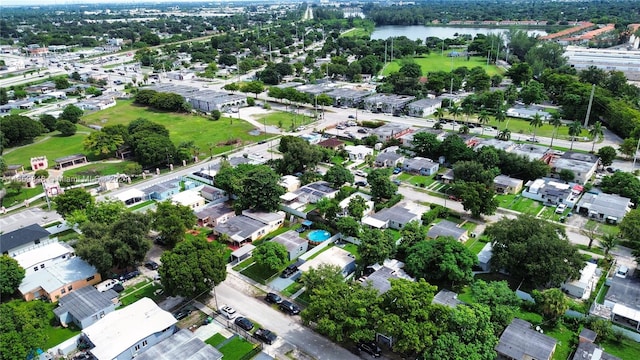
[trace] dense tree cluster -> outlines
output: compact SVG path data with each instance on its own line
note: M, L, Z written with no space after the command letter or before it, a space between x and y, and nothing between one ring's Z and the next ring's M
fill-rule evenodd
M177 94L171 93L158 92L154 90L139 90L134 98L134 103L145 106L149 106L158 110L178 112L183 112L191 110L190 104L186 102L183 96Z
M48 339L46 330L48 326L47 320L51 318L51 311L44 301L36 300L27 302L20 300L14 300L0 304L0 353L3 359L26 359L30 356L34 356L34 350L43 348Z
M156 211L152 215L152 227L159 232L164 244L171 248L181 241L185 239L185 232L193 227L196 223L197 218L190 207L172 203L168 201L157 203Z
M139 163L144 166L157 166L161 164L171 164L176 155L176 148L170 139L168 130L164 126L142 118L139 118L129 123L128 127L117 128L113 129L113 134L118 133L125 139L125 144L130 145Z
M225 191L231 196L236 198L237 210L250 209L265 211L273 211L278 209L280 204L280 197L284 192L284 188L278 184L280 178L272 169L265 165L257 165L243 164L233 167L225 160L215 177L216 186Z
M25 271L16 260L6 255L2 255L0 258L0 296L5 297L11 296L15 292L25 276Z
M42 134L46 130L40 122L33 120L28 117L20 115L9 115L4 117L0 118L0 137L2 148L9 147L31 142L36 137Z

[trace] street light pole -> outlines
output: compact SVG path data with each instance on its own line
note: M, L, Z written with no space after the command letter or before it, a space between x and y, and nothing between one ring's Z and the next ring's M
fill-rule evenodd
M632 169L635 170L635 166L637 157L637 153L640 148L640 140L639 138L635 153L634 154L633 164Z

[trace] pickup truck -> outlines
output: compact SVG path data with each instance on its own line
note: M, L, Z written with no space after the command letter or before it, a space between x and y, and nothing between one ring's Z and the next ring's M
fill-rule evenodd
M277 335L269 330L261 328L260 328L252 335L256 338L270 345L276 340L277 336Z

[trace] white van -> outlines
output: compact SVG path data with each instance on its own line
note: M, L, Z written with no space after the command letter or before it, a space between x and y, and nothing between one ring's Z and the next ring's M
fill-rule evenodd
M113 288L113 287L120 282L116 279L109 279L95 285L96 289L101 292L104 292L108 290Z
M615 276L622 278L626 278L626 277L628 274L628 269L627 267L622 265L617 270Z

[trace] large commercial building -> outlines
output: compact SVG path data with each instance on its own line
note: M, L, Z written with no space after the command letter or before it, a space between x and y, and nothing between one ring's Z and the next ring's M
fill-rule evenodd
M574 46L568 46L565 51L564 56L568 58L568 63L578 70L584 70L591 66L607 71L622 71L629 80L636 81L640 81L640 51L632 48L604 49L599 49Z

